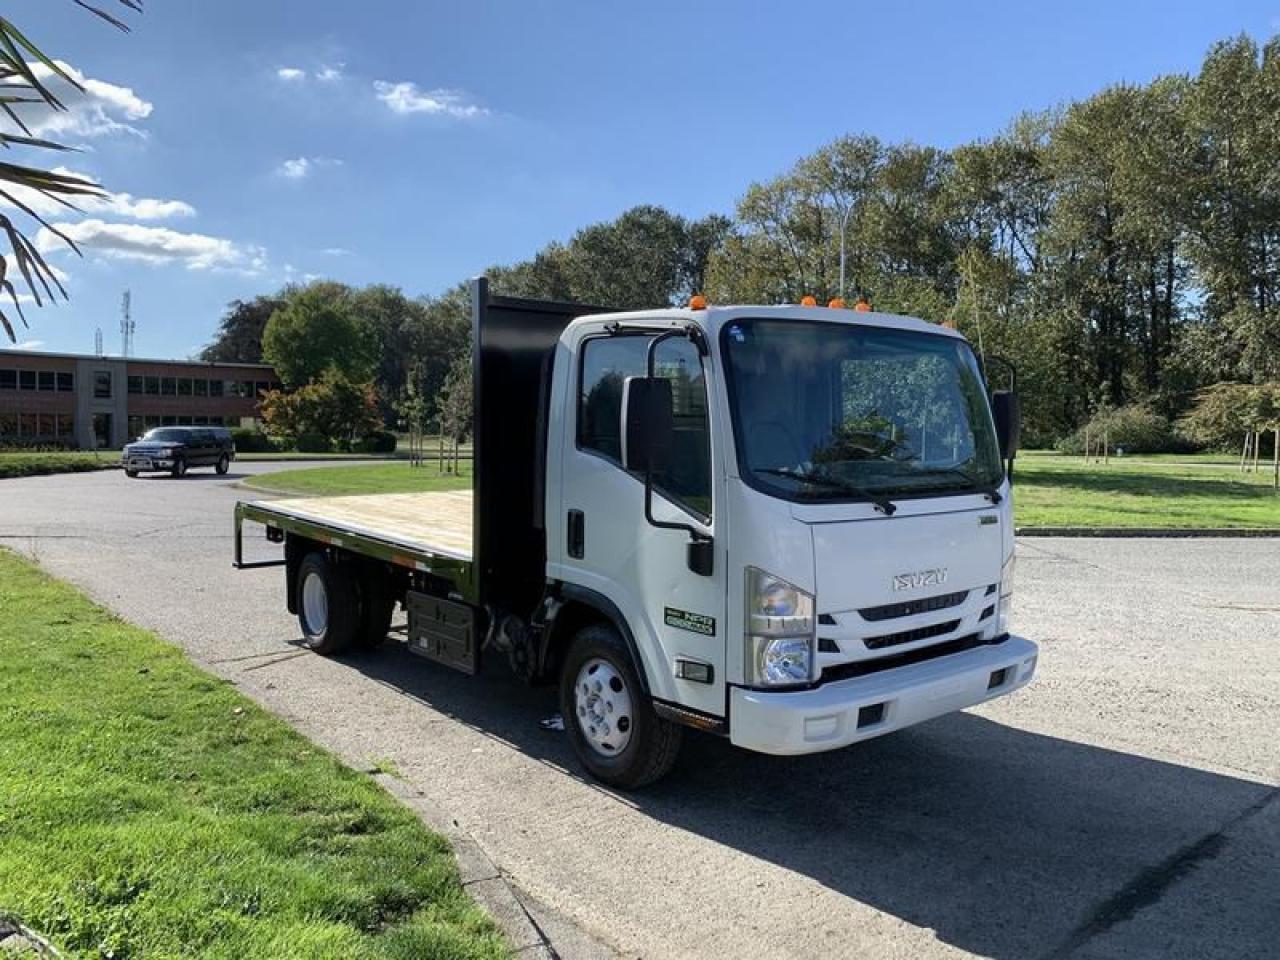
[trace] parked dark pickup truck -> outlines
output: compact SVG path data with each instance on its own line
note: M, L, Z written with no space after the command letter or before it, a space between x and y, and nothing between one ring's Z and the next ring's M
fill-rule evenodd
M148 431L144 436L124 448L122 462L126 475L132 478L143 472L169 472L175 477L182 477L190 467L213 466L218 474L226 474L236 449L227 429L203 427L163 427Z

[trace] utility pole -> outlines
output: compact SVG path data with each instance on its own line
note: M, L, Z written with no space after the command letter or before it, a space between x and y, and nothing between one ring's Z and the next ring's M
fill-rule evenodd
M135 325L131 315L131 290L125 289L122 299L122 317L120 326L122 341L122 356L126 358L131 357Z

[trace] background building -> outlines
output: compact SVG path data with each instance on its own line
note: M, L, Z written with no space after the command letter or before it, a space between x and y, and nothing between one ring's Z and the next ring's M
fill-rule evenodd
M197 425L250 426L257 423L257 404L264 392L281 387L271 366L264 364L190 362L0 350L0 444L65 444L87 449L120 447L149 428L164 425Z

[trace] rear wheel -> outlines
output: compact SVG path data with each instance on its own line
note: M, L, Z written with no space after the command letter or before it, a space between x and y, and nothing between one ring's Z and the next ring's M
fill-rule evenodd
M561 711L578 759L594 777L610 785L625 789L637 789L662 778L674 765L682 740L682 728L657 716L647 695L643 691L630 654L619 633L612 626L597 624L586 627L574 637L562 667L560 686Z
M224 475L228 472L230 461L228 455L223 453L217 462L215 470L216 469L217 474Z
M322 553L314 552L305 557L299 566L297 577L298 617L306 647L323 655L333 655L345 649L355 637L359 622L359 605L352 576L346 567L334 563Z

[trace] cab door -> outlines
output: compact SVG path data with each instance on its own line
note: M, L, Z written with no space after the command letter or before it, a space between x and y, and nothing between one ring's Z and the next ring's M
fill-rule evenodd
M645 518L643 478L622 468L622 398L626 377L645 375L649 334L633 332L610 334L600 331L584 335L576 349L578 361L566 402L561 471L563 576L610 598L630 624L652 696L717 716L724 715L725 543L716 539L712 573L706 577L691 570L688 559L689 532L652 526ZM723 524L717 516L717 479L710 417L711 371L691 341L683 337L661 341L655 353L655 375L672 380L675 432L671 471L655 482L653 513L656 520L687 524L708 537L724 537Z

